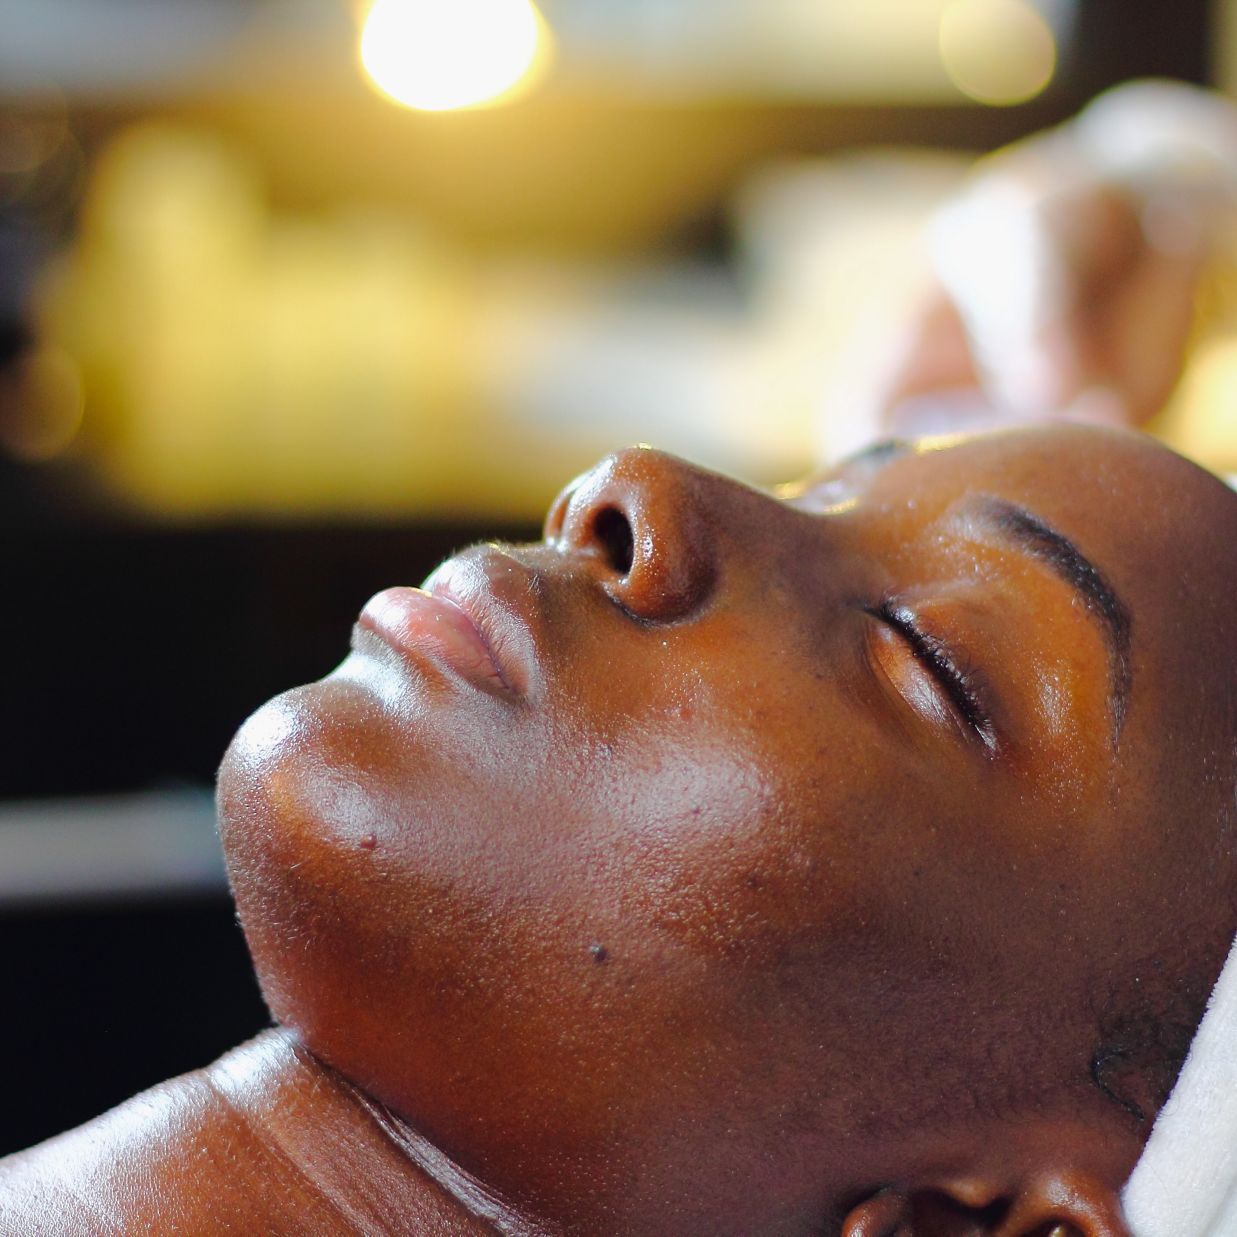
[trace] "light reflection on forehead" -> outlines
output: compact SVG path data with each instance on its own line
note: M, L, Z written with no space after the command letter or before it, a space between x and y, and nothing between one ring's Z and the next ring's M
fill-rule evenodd
M853 508L866 484L889 464L911 455L920 456L951 449L975 434L942 434L913 440L894 438L879 441L844 460L832 469L809 477L801 481L778 487L774 492L781 499L809 506L812 511L824 514L842 513Z
M808 477L802 481L779 487L775 492L779 498L807 506L814 512L822 514L841 514L857 505L860 490L868 480L890 462L917 450L917 444L897 439L888 439L874 444L849 458L827 472Z

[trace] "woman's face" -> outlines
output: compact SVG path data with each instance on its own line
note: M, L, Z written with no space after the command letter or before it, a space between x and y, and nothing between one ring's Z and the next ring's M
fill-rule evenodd
M640 1159L646 1189L689 1210L703 1190L737 1217L799 1214L832 1173L873 1173L927 1122L946 1128L963 1098L989 1085L1046 1095L1062 1077L1086 1079L1105 998L1096 976L1123 974L1169 918L1179 927L1198 914L1201 826L1231 798L1231 725L1222 705L1232 667L1233 497L1218 483L1145 439L1093 431L1061 429L875 451L823 477L769 496L645 449L612 456L562 494L537 546L478 546L438 569L423 592L393 589L371 601L335 674L272 701L244 726L223 764L223 832L241 916L271 1010L321 1055L413 1123L466 1168L533 1206L593 1165L592 1200Z

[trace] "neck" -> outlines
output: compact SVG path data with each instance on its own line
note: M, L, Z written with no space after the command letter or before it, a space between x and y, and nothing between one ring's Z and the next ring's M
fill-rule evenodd
M269 1190L270 1163L292 1164L305 1192L324 1200L358 1232L391 1231L391 1216L399 1216L398 1231L425 1237L466 1237L470 1234L501 1234L505 1237L547 1237L566 1233L683 1234L818 1233L824 1212L816 1188L809 1202L787 1202L778 1189L773 1204L756 1190L738 1198L724 1187L700 1188L698 1156L688 1163L659 1144L653 1157L610 1157L624 1161L609 1174L578 1162L548 1190L530 1191L547 1203L535 1213L512 1206L454 1161L431 1140L310 1053L291 1032L276 1029L226 1055L205 1071L212 1090L242 1116L257 1142L267 1151L266 1164L252 1163L252 1191ZM744 1163L755 1164L759 1154L750 1147L740 1154ZM716 1185L712 1164L704 1175Z
M504 1237L545 1237L566 1231L660 1233L672 1214L679 1233L817 1232L823 1214L842 1214L836 1204L867 1189L829 1190L822 1172L810 1206L776 1205L768 1194L751 1202L753 1212L740 1220L729 1205L718 1215L716 1195L683 1197L675 1190L692 1172L681 1164L670 1181L646 1164L641 1189L631 1180L616 1211L614 1192L599 1202L594 1191L572 1196L556 1214L562 1222L537 1220L508 1204L452 1160L437 1145L314 1056L287 1030L273 1030L233 1051L202 1072L211 1091L243 1122L257 1153L243 1158L245 1184L255 1197L279 1188L291 1176L296 1194L330 1210L349 1232L389 1231L392 1216L399 1218L399 1229L426 1237L466 1237L470 1234L500 1234ZM1057 1169L1084 1169L1087 1182L1102 1185L1113 1201L1138 1155L1142 1140L1107 1102L1092 1118L1027 1120L1011 1131L1006 1120L985 1133L974 1120L952 1135L938 1126L911 1134L912 1145L886 1147L864 1175L872 1190L891 1182L967 1181L967 1196L983 1194L981 1203L1018 1197L1023 1183L1060 1176Z
M514 1213L429 1142L315 1057L289 1032L277 1028L234 1050L203 1071L210 1086L244 1122L268 1156L290 1166L310 1194L325 1200L360 1231L378 1231L396 1214L409 1229L430 1237L460 1237L473 1233L499 1233L513 1237L533 1237L546 1231Z

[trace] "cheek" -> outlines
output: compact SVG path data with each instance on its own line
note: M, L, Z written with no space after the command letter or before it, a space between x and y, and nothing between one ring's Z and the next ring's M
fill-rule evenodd
M580 841L592 854L590 864L612 910L610 917L611 952L622 952L622 940L637 938L665 955L681 952L706 957L742 953L768 927L753 918L759 898L753 899L780 844L772 805L778 792L752 751L737 751L734 744L711 744L698 734L690 747L669 737L650 742L632 769L620 764L601 770L593 791L602 814L588 825Z
M276 1017L295 1026L301 1023L328 980L337 955L347 943L340 921L353 921L370 900L360 895L383 829L379 808L364 797L349 751L374 723L365 703L334 686L313 685L279 697L246 721L225 756L219 776L219 811L221 835L237 907L266 999Z
M630 937L638 928L659 952L704 970L715 964L756 970L776 964L792 951L816 949L864 918L864 906L879 897L899 846L906 811L922 805L925 785L910 761L891 760L892 744L870 713L830 679L807 672L788 676L756 667L749 682L737 681L729 692L712 685L654 728L632 736L631 751L615 743L608 761L594 765L587 782L589 797L601 810L579 838L591 850L590 867L610 893L616 935Z
M221 824L240 915L272 1013L302 1034L312 1049L408 1116L417 1102L459 1112L478 1111L503 1088L509 1112L527 1103L548 1114L547 1062L574 1063L592 1090L624 1095L623 1062L640 1053L668 1065L690 1049L683 1031L727 1028L798 959L836 979L832 991L863 990L863 974L887 972L886 943L914 930L927 912L912 869L946 842L922 822L945 820L967 794L911 749L811 659L756 663L748 633L738 633L726 676L702 677L690 669L718 655L717 643L662 666L653 655L604 681L605 707L589 715L581 675L572 681L581 698L535 715L492 715L474 701L390 702L348 680L332 680L290 693L254 716L229 751L220 778Z

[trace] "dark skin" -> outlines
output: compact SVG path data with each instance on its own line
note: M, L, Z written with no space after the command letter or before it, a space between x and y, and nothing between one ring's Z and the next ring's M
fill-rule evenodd
M220 774L221 826L241 918L278 1030L131 1109L0 1167L0 1229L37 1216L46 1232L123 1231L920 1235L1125 1234L1117 1193L1140 1153L1164 1089L1145 1044L1180 1023L1193 1030L1237 926L1231 849L1237 497L1194 467L1135 435L1064 427L875 456L773 497L645 450L613 456L559 497L539 546L475 549L431 583L438 602L395 591L372 601L337 674L276 699L241 729ZM448 594L473 614L463 629Z

